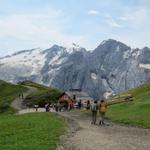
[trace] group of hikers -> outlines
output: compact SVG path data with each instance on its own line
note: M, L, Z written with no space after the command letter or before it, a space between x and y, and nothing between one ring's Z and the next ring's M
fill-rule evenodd
M53 110L53 105L49 102L48 101L45 105L45 111L48 112L49 112L52 107ZM36 111L38 111L39 105L37 104L35 104L34 107Z
M49 102L45 104L45 111L48 112L51 110L51 109L57 111L55 112L61 111L61 108L59 104L54 104L50 102Z
M91 104L91 109L90 107L92 114L92 119L91 124L95 124L94 125L96 124L97 116L97 112L99 111L100 116L99 125L104 125L105 115L105 114L107 110L107 103L103 100L101 100L99 105L97 102L98 101L93 101L95 102Z
M91 110L92 115L92 119L91 124L94 124L95 126L97 118L98 111L100 115L99 125L104 125L105 115L105 114L107 110L107 103L103 100L102 99L98 105L98 101L95 100L94 103L90 103L89 99L86 103L86 108L87 110ZM52 104L51 102L47 102L45 105L45 111L48 112L51 110L51 109L57 111L55 112L68 111L68 106L63 104L64 103L60 104L62 103ZM81 100L79 101L78 102L75 108L80 109L81 109L82 105ZM38 107L39 107L38 105L34 105L36 111L38 111Z
M63 104L57 103L46 102L44 107L46 112L49 112L53 110L57 112L65 111L68 110L68 106ZM39 105L35 104L37 105L34 105L35 110L38 111Z

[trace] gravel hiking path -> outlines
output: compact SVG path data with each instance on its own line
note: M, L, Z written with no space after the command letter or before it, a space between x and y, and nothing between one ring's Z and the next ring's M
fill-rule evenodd
M23 104L23 99L21 97L17 97L11 104L11 108L12 107L17 110L19 111L20 110L24 109L25 107ZM37 90L36 88L28 86L24 86L28 88L28 91L24 93L23 92L23 96L24 98L30 94Z
M12 107L18 111L17 114L23 114L37 112L45 112L45 108L38 108L38 111L35 110L35 108L27 108L27 107L23 105L23 99L21 97L17 97L11 104L11 108ZM30 94L36 91L38 89L34 88L36 87L24 86L28 88L28 91L24 93L23 94L24 99L26 97ZM52 109L50 109L50 112L56 112Z
M68 133L65 135L61 137L60 143L59 150L150 150L150 129L146 129L134 127L130 127L128 126L115 124L110 122L106 122L106 125L101 126L95 125L91 125L90 122L90 116L85 113L77 112L61 112L60 115L64 117L68 120L69 126Z
M27 108L25 109L20 110L19 109L18 114L22 115L21 114L31 113L36 112L34 113L39 112L45 112L45 109L43 108L38 108L38 111L37 111L33 108Z

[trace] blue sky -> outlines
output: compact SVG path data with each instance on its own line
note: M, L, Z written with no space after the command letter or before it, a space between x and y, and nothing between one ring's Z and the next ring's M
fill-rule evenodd
M150 46L150 0L129 0L131 1L123 0L1 0L0 3L0 57L18 50L30 49L39 47L42 48L48 48L54 44L65 45L70 45L74 43L78 44L90 50L96 48L102 41L110 38L115 39L121 41L134 48L137 47L141 48L145 46Z

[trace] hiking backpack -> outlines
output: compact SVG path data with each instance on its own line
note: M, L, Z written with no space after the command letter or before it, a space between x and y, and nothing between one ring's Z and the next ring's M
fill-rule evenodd
M97 105L96 104L92 104L91 107L92 112L93 111L97 111Z

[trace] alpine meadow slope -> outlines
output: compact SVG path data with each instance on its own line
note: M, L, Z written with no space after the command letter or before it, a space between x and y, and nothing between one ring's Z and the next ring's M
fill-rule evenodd
M123 95L129 95L129 94L133 96L133 100L132 102L128 102L120 104L116 104L109 107L108 112L108 114L107 114L109 118L116 122L118 122L132 125L136 125L148 128L150 128L150 92L150 83L146 83L146 84L140 86L132 89L124 93L120 94L120 97L119 95L118 99Z
M83 90L93 97L97 99L105 97L112 94L116 94L150 81L150 48L146 47L142 49L133 49L125 44L115 40L111 39L102 42L95 50L89 51L75 44L70 48L66 48L61 46L55 45L50 48L45 50L37 49L21 51L10 56L0 58L0 79L12 82L16 82L26 80L31 80L38 83L64 90L75 88L79 88Z
M23 105L25 105L27 107L31 107L31 108L35 106L33 105L39 105L39 107L45 107L45 104L49 102L53 103L57 103L58 96L59 97L62 93L63 92L57 89L52 88L39 84L35 83L31 81L24 81L19 83L19 84L23 86L26 86L35 88L36 90L31 93L25 97L25 99L23 101Z
M24 92L27 91L27 88L21 85L16 85L0 80L0 114L10 114L15 112L15 111L11 106L11 104L15 98L16 98Z

